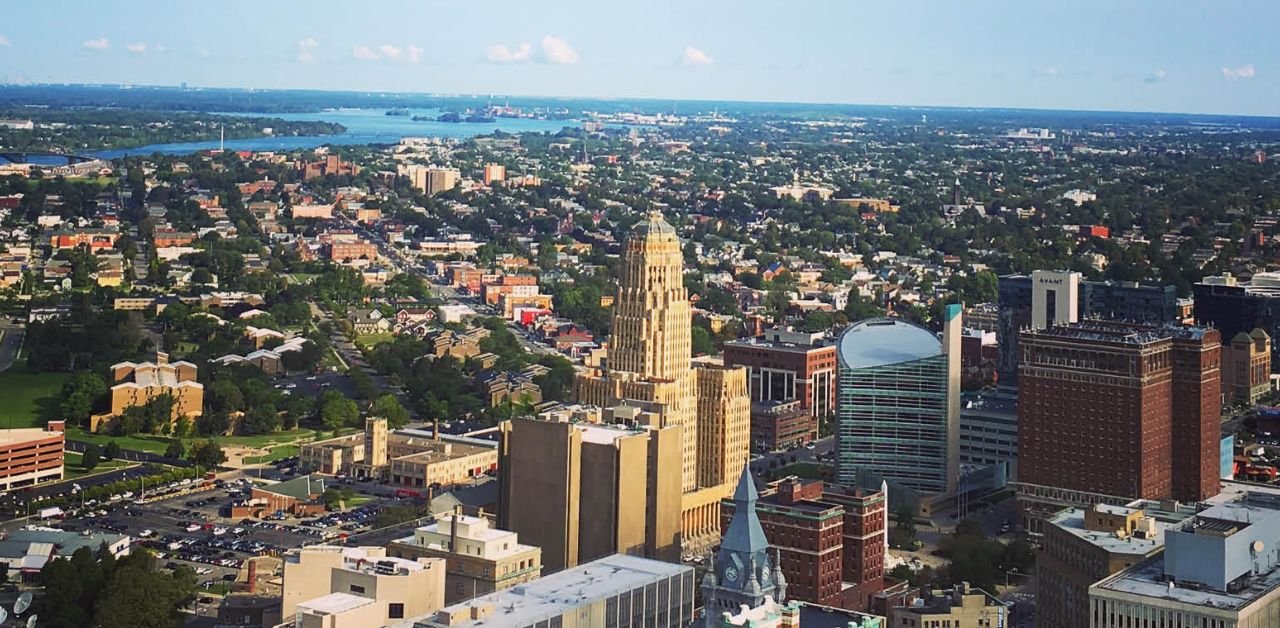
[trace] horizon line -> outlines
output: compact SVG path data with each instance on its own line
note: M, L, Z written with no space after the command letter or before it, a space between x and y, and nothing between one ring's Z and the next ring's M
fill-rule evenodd
M567 100L668 102L673 103L728 103L732 104L883 108L890 109L963 111L1009 111L1013 112L1154 115L1266 119L1280 121L1280 114L1266 114L1100 109L996 106L988 105L946 105L859 103L828 101L796 101L741 99L678 98L646 96L609 96L516 94L499 92L481 93L446 93L386 90L360 90L304 87L265 87L225 86L119 82L86 83L82 82L0 82L0 87L79 87L129 89L133 88L186 90L190 91L215 90L254 92L317 92L335 94L418 96L441 98L476 98L501 96L508 98Z

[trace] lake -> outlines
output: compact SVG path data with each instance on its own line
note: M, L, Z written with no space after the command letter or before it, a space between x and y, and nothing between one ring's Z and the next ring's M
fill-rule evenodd
M499 118L491 123L451 123L437 122L433 119L443 112L438 109L409 109L410 116L387 116L384 109L342 109L302 114L244 113L220 114L256 117L269 117L292 121L322 121L342 124L348 130L343 134L316 136L287 136L229 140L225 142L225 150L280 151L304 149L327 145L395 144L403 137L467 138L491 133L496 130L512 133L539 132L557 132L566 127L578 127L582 123L578 120L545 120L514 118ZM91 156L107 159L156 153L169 154L184 154L219 148L219 142L216 138L206 141L160 144L124 149L116 149L87 152ZM433 121L413 121L412 116L429 116Z

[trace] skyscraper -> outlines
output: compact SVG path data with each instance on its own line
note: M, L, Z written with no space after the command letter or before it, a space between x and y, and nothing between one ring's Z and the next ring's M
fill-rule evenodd
M1217 330L1195 327L1129 324L1093 320L1021 333L1019 412L1019 500L1033 532L1043 517L1067 506L1101 503L1123 504L1134 498L1200 501L1217 493L1220 432L1220 342Z
M691 365L691 311L683 281L683 254L676 230L654 211L634 227L623 248L621 274L612 313L612 333L605 368L578 376L574 388L578 401L605 407L636 401L658 415L662 427L679 426L681 433L682 536L685 547L698 548L714 544L719 535L719 502L731 493L734 479L747 462L750 436L750 410L746 370L717 364Z
M957 482L959 449L959 377L960 305L949 305L942 341L931 331L900 319L884 318L867 320L852 325L841 335L838 343L839 375L836 436L837 475L840 485L861 486L858 475L865 472L896 485L927 495L953 493Z

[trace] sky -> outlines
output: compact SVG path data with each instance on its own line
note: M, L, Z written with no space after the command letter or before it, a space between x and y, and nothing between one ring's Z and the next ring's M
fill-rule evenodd
M1254 0L647 0L638 3L607 0L387 0L284 2L265 0L118 0L102 5L62 0L38 0L9 11L0 23L0 83L105 83L475 94L722 100L1280 115L1280 1Z

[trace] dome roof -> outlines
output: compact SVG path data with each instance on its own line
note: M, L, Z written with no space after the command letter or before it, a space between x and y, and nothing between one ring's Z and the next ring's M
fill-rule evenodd
M656 211L652 211L647 214L646 218L642 220L634 226L631 232L631 237L638 238L644 238L654 235L668 235L675 236L677 231L665 220L661 212Z
M878 318L859 322L846 329L841 335L838 342L838 356L842 366L853 369L867 368L904 363L936 356L942 354L942 344L935 334L927 329L900 319L888 318Z

